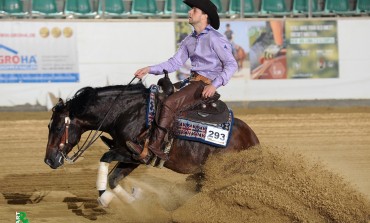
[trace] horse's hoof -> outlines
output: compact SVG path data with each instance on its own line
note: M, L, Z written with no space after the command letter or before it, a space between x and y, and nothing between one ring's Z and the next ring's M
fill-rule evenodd
M108 204L104 203L104 201L101 201L103 200L99 197L98 199L97 197L97 201L99 206L104 208L108 208Z
M112 200L115 195L111 192L110 191L106 191L99 197L98 197L97 201L99 205L100 206L106 208L110 205L109 204Z

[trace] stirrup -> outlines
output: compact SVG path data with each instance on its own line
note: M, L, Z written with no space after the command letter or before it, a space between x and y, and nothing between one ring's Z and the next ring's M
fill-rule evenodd
M128 140L126 143L127 147L134 153L133 156L133 158L137 160L146 162L149 161L153 154L159 158L165 161L169 160L169 158L168 154L164 153L164 157L159 156L153 152L153 151L148 148L149 141L148 138L145 142L144 148L143 148L138 144Z
M151 154L148 154L146 157L142 158L141 159L140 155L133 154L132 157L134 159L141 162L143 164L144 164L148 165L151 159Z
M139 155L143 152L143 148L140 145L129 140L127 141L126 142L127 147L130 149L131 153L132 151L135 155Z
M139 145L133 142L128 140L126 143L127 147L133 152L133 156L132 154L133 159L140 161L140 162L145 164L149 163L150 160L152 156L152 154L147 148L147 147L148 140L145 141L144 149Z

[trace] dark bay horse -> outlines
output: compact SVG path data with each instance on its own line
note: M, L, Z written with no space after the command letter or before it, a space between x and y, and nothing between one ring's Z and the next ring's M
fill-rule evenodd
M45 163L54 169L62 166L68 154L79 142L82 134L87 131L97 129L110 135L112 139L111 142L110 150L103 155L101 159L101 166L107 164L98 174L98 179L101 173L104 177L99 180L99 184L104 184L99 190L101 198L106 192L105 187L107 183L114 193L122 193L122 189L119 185L119 181L128 175L142 163L132 158L132 153L127 147L125 141L134 139L146 129L146 122L145 118L149 91L143 84L139 84L120 86L111 86L99 88L86 87L79 90L72 99L66 101L65 103L60 99L53 109L52 117L48 126L49 130L48 141L46 149ZM227 148L218 148L198 142L174 139L172 148L169 154L169 160L164 163L164 167L179 173L188 174L196 174L201 172L202 165L206 162L207 158L210 154L216 153L237 152L258 144L260 143L256 135L248 125L235 117L232 134ZM108 165L113 161L119 161L108 177ZM129 201L133 199L126 191L123 200ZM109 200L102 205L109 204Z

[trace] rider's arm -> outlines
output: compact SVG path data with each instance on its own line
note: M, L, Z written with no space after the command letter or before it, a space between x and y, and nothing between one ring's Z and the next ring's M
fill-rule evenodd
M157 75L159 74L163 74L163 70L167 70L169 73L173 72L177 70L186 62L189 57L189 53L188 53L186 45L188 38L188 37L182 41L178 50L173 57L172 57L168 60L162 63L156 65L150 66L150 68L149 73Z
M225 39L227 38L217 38L215 37L211 43L215 52L218 56L223 65L223 70L220 75L219 75L212 81L212 85L217 88L221 86L222 86L226 85L231 78L233 74L237 71L238 67L237 63L232 53L232 48L230 43Z

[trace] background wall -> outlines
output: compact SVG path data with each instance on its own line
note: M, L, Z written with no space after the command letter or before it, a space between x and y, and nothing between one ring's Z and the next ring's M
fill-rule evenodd
M72 23L76 34L80 77L80 83L46 83L0 84L0 106L12 106L28 103L45 105L50 108L53 104L50 98L50 93L55 96L64 98L71 97L80 88L86 86L101 86L128 83L132 78L135 71L139 68L166 60L176 52L175 26L173 21L126 20L82 21L64 20L59 23ZM225 101L270 101L293 100L336 99L370 99L370 45L368 41L370 37L370 19L352 18L338 19L339 74L339 78L327 79L295 79L273 80L251 80L247 78L233 78L226 87L221 87L219 91ZM158 78L151 76L144 80L147 85L155 83ZM15 23L20 21L2 21L1 23ZM49 21L42 21L47 25ZM52 23L58 22L53 19ZM175 80L174 74L171 79Z

